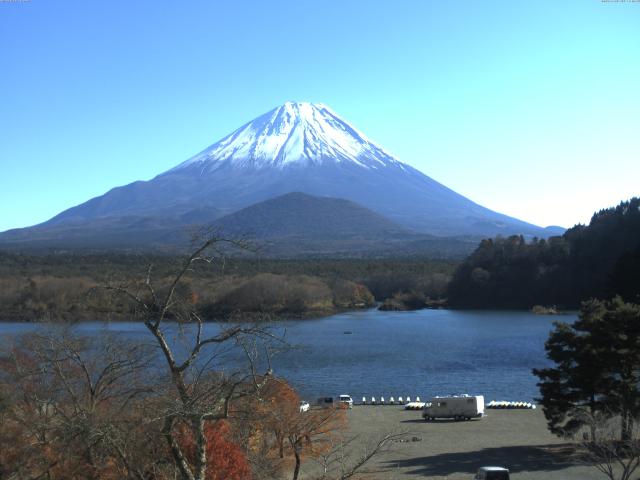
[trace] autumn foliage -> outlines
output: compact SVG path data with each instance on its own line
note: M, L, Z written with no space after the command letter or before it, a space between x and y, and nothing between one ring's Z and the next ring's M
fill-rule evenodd
M175 460L164 437L163 418L157 416L172 399L163 388L145 375L146 356L134 346L91 344L77 338L43 338L29 338L0 357L0 479L45 478L52 480L114 480L118 479L163 480L178 478ZM300 412L300 398L297 392L281 378L259 378L263 385L258 393L235 402L226 420L205 420L204 439L206 455L205 480L249 480L259 478L297 477L302 463L329 450L345 425L345 412L338 409L313 408L305 412ZM197 450L196 437L187 418L175 422L170 433L176 440L190 467L195 470Z
M251 471L246 455L238 444L233 441L230 423L224 420L214 422L208 422L205 427L206 446L207 458L206 480L249 480L251 476ZM183 450L191 460L195 456L196 448L193 435L188 426L182 424L178 430L179 441Z
M335 408L313 408L304 412L300 410L300 398L296 391L282 379L275 379L265 385L259 409L263 427L272 438L274 450L285 466L293 467L293 480L297 479L304 459L317 457L330 450L334 445L334 441L339 437L346 426L346 413L343 409Z

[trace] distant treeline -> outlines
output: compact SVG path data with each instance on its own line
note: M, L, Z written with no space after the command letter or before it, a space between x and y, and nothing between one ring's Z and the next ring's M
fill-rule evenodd
M182 296L195 303L201 315L209 319L228 319L239 313L271 316L304 317L328 314L342 310L368 307L391 298L438 299L443 296L455 264L445 261L405 259L389 260L303 260L257 260L229 258L212 264L202 264L189 274ZM73 254L27 255L0 253L0 320L51 320L126 319L131 316L133 305L127 300L102 287L108 286L133 285L145 280L150 265L153 277L161 284L166 283L181 265L181 257L108 254L79 255Z
M640 198L634 198L613 208L602 210L594 214L588 226L578 225L568 230L563 236L527 241L521 236L484 240L474 252L456 269L447 291L449 305L464 308L530 308L535 305L556 305L561 308L577 308L583 300L591 298L605 299L618 295L631 302L640 302Z
M229 257L216 263L201 265L189 274L186 290L180 294L190 297L202 315L209 319L226 319L238 313L295 317L324 315L345 309L370 307L375 301L383 303L383 309L415 309L446 304L455 308L502 308L529 309L536 305L553 306L563 309L578 308L581 301L590 298L606 299L618 295L630 302L640 302L640 199L635 198L616 207L596 212L588 226L577 225L560 237L526 240L521 236L483 240L475 251L461 263L423 258L349 259L255 259ZM145 279L150 265L155 279L168 281L180 267L183 257L167 255L58 253L43 255L31 255L0 252L0 320L77 320L131 317L132 305L102 288L107 285L130 285Z

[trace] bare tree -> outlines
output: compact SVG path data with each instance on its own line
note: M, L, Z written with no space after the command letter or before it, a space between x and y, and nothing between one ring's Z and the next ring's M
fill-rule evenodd
M121 478L145 479L146 465L155 461L138 462L145 448L127 448L140 423L136 416L140 399L151 392L151 382L146 371L151 354L146 347L106 336L95 340L79 337L67 331L60 331L43 334L32 334L23 337L2 357L0 381L5 385L12 385L13 401L7 411L2 431L15 433L14 437L2 438L2 449L17 448L11 468L15 478L38 478L39 474L51 478L96 478L117 470ZM134 451L137 458L135 463L130 460Z
M637 425L638 422L633 422L633 427L627 428L627 434L624 440L620 440L620 419L614 415L599 412L594 414L585 413L583 419L582 439L580 446L583 461L588 465L592 465L611 480L630 480L635 471L640 467L640 429Z
M220 247L225 244L243 248L245 244L220 238L214 234L209 236L194 252L185 259L176 274L164 288L155 286L150 265L144 282L137 285L111 285L106 288L127 297L135 306L135 314L151 334L160 350L169 374L168 400L161 413L163 425L162 434L183 480L204 480L207 473L208 462L205 429L206 423L228 418L232 414L234 401L257 393L270 374L258 375L256 369L255 349L250 344L258 339L265 340L272 338L265 329L254 325L235 324L222 327L212 326L211 333L194 307L190 293L183 289L186 278L198 263L210 264L222 258ZM180 442L176 429L187 426L195 440L195 454L188 456ZM234 349L244 352L246 361L244 367L229 372L226 360ZM176 333L181 342L175 341Z
M336 441L331 440L332 444L331 448L317 456L315 460L322 467L322 472L315 480L346 480L362 473L364 469L373 458L392 447L395 442L402 441L409 434L406 432L389 432L383 434L377 440L361 443L359 437L340 438Z

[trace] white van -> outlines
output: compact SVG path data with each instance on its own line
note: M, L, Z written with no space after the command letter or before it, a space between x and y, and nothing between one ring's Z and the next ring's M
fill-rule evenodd
M457 396L439 397L439 396L431 398L430 402L426 403L422 415L426 421L434 420L439 418L444 419L465 420L469 420L473 418L481 418L484 414L484 396L455 395Z
M324 397L318 398L317 403L319 405L326 408L331 407L349 408L349 409L353 408L354 403L352 397L349 395L344 394L337 397Z

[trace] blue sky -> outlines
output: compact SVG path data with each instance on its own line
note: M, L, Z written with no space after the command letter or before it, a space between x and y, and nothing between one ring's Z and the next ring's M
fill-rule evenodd
M288 100L322 102L407 163L484 206L540 225L586 223L594 211L640 193L640 2L562 1L320 1L107 1L103 2L30 0L0 3L0 230L42 222L57 213L119 185L150 178L169 169L254 117Z

